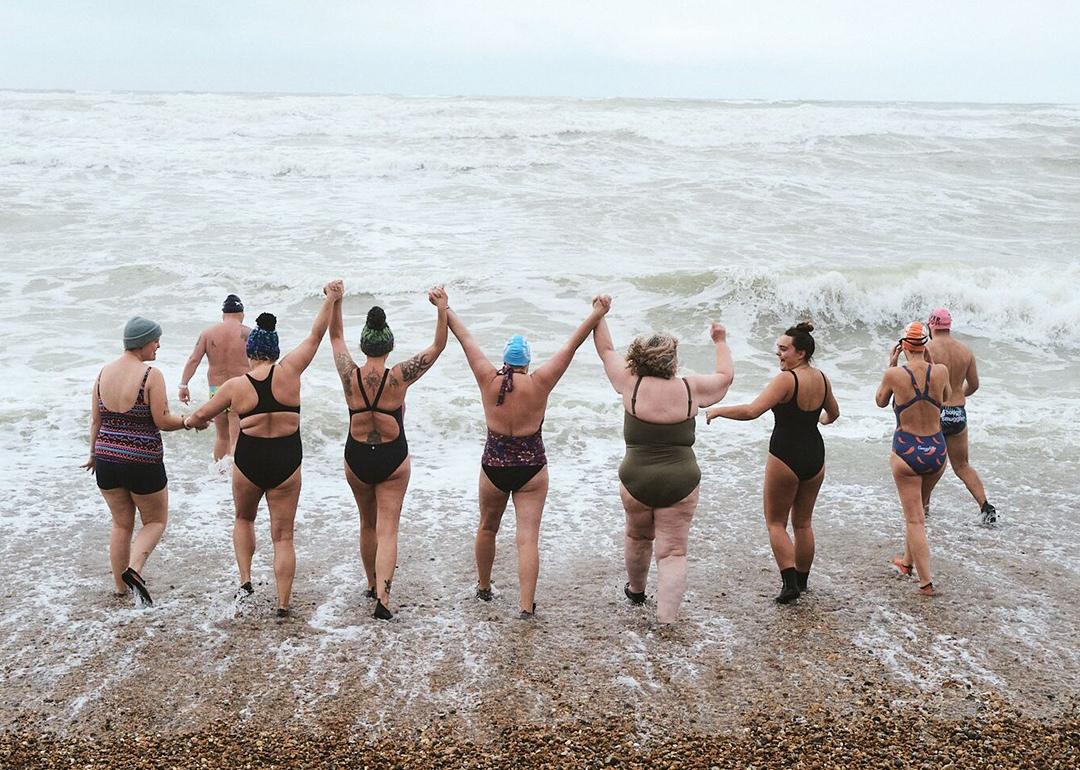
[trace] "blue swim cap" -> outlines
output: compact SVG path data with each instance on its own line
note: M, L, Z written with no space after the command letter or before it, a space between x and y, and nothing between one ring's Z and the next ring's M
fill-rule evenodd
M509 338L504 348L503 357L504 363L514 366L527 366L531 360L531 351L528 343L522 335L518 334Z

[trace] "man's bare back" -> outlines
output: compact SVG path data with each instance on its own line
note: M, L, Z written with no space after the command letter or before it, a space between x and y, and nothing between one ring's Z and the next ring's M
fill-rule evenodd
M212 385L220 385L232 377L247 373L249 366L246 350L246 343L251 329L238 321L226 320L205 329L201 336L201 341L204 346L208 364L208 382Z
M949 406L965 406L967 396L974 392L973 384L977 387L978 380L975 370L975 358L967 346L951 337L951 334L938 331L928 345L933 362L947 365L950 379L951 395L944 405Z

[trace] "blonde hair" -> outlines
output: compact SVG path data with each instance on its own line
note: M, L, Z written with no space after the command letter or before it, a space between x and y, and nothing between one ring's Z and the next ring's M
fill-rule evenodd
M677 349L678 342L674 336L661 332L648 337L640 336L633 340L627 351L626 358L629 369L635 376L652 376L669 379L674 377L678 366Z

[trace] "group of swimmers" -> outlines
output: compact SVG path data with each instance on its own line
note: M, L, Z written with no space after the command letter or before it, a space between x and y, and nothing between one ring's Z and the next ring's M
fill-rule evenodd
M433 343L409 359L387 367L395 339L381 307L371 307L359 339L364 361L355 362L346 343L341 307L345 287L339 279L324 286L325 299L306 338L283 357L273 314L261 313L253 330L245 326L242 300L230 293L222 307L222 321L202 332L183 371L178 398L190 402L189 381L206 356L211 399L185 417L170 413L163 375L152 365L163 329L138 315L124 326L124 355L103 367L93 387L89 462L112 515L110 558L117 596L133 593L144 605L153 603L141 571L167 525L168 493L160 431L216 427L215 460L233 453L234 545L242 598L254 593L251 577L257 508L264 496L269 510L278 615L287 618L295 570L293 526L301 485L302 445L299 427L301 378L328 332L349 415L349 429L344 448L344 474L359 509L361 559L375 618L390 619L399 519L412 468L403 420L406 392L439 358L451 332L460 343L481 394L487 429L479 477L479 523L475 540L478 600L491 601L496 536L508 502L515 503L520 618L533 617L539 565L539 525L549 487L542 428L549 396L590 333L609 382L623 399L626 452L618 472L625 515L625 597L635 605L644 604L650 561L657 564L656 617L663 624L675 622L686 588L688 534L699 499L700 472L693 449L698 410L707 407L707 423L717 418L751 420L772 409L775 420L764 477L764 512L771 546L782 580L778 603L791 603L807 590L815 549L811 518L825 472L825 450L818 426L833 423L841 412L828 378L812 364L815 347L812 324L799 322L775 341L780 373L747 405L712 407L727 395L735 372L723 325L711 323L716 371L678 377L677 340L666 332L637 337L623 355L617 351L604 318L612 306L609 295L594 296L588 315L552 359L533 369L530 345L521 334L508 338L498 366L487 358L454 311L442 286L427 292L437 314ZM980 505L983 523L994 524L997 515L967 457L966 400L979 386L975 360L969 349L952 337L950 312L938 308L925 323L911 322L892 351L875 400L881 408L893 402L897 422L890 463L906 523L904 549L892 564L901 575L918 577L918 593L934 595L925 525L931 493L949 461ZM137 509L143 523L132 544Z

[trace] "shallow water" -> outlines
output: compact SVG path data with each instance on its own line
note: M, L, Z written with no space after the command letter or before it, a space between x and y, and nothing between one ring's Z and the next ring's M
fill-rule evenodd
M0 555L9 575L0 610L8 691L0 713L39 709L65 725L101 713L135 677L175 705L175 726L190 724L218 708L308 718L346 698L370 699L369 722L501 699L536 716L561 697L585 709L625 702L659 710L692 695L704 720L722 721L731 704L795 675L811 691L842 687L857 672L929 692L989 687L1030 708L1050 708L1080 671L1070 587L1077 580L1076 439L1080 254L1080 108L1063 106L607 101L0 92L0 367L7 371L0 470ZM621 602L620 409L588 341L553 396L545 427L552 482L543 531L538 623L517 624L512 515L499 542L496 604L474 603L471 547L483 422L474 383L456 342L410 393L406 421L415 468L402 522L397 619L387 628L370 622L355 547L358 518L340 469L346 413L327 344L304 379L304 489L298 512L297 618L282 626L266 619L272 590L265 524L260 524L259 600L236 615L228 482L209 467L210 434L165 436L171 495L170 529L146 571L158 605L140 613L108 600L107 512L91 480L76 469L86 454L89 387L131 313L150 315L166 329L157 362L172 390L199 330L214 321L225 293L238 292L251 312L276 312L285 350L306 332L326 279L344 277L346 332L355 340L371 303L386 307L402 358L428 345L435 317L423 290L444 282L453 306L493 357L511 332L526 332L540 361L564 341L600 290L616 297L609 321L618 346L655 327L676 333L685 370L709 370L708 319L727 323L738 372L728 402L751 399L775 371L772 341L793 320L810 317L818 327L818 363L831 377L844 416L825 430L829 472L817 507L814 589L796 608L774 608L775 574L760 514L761 473L772 419L698 427L703 499L692 531L690 589L681 628L668 637ZM871 400L892 341L903 324L939 305L951 307L957 332L978 355L982 388L970 401L972 459L1002 517L996 530L977 528L975 504L951 473L939 485L929 532L942 597L926 603L885 570L903 532L887 462L892 416ZM202 370L193 381L193 398L206 396Z

